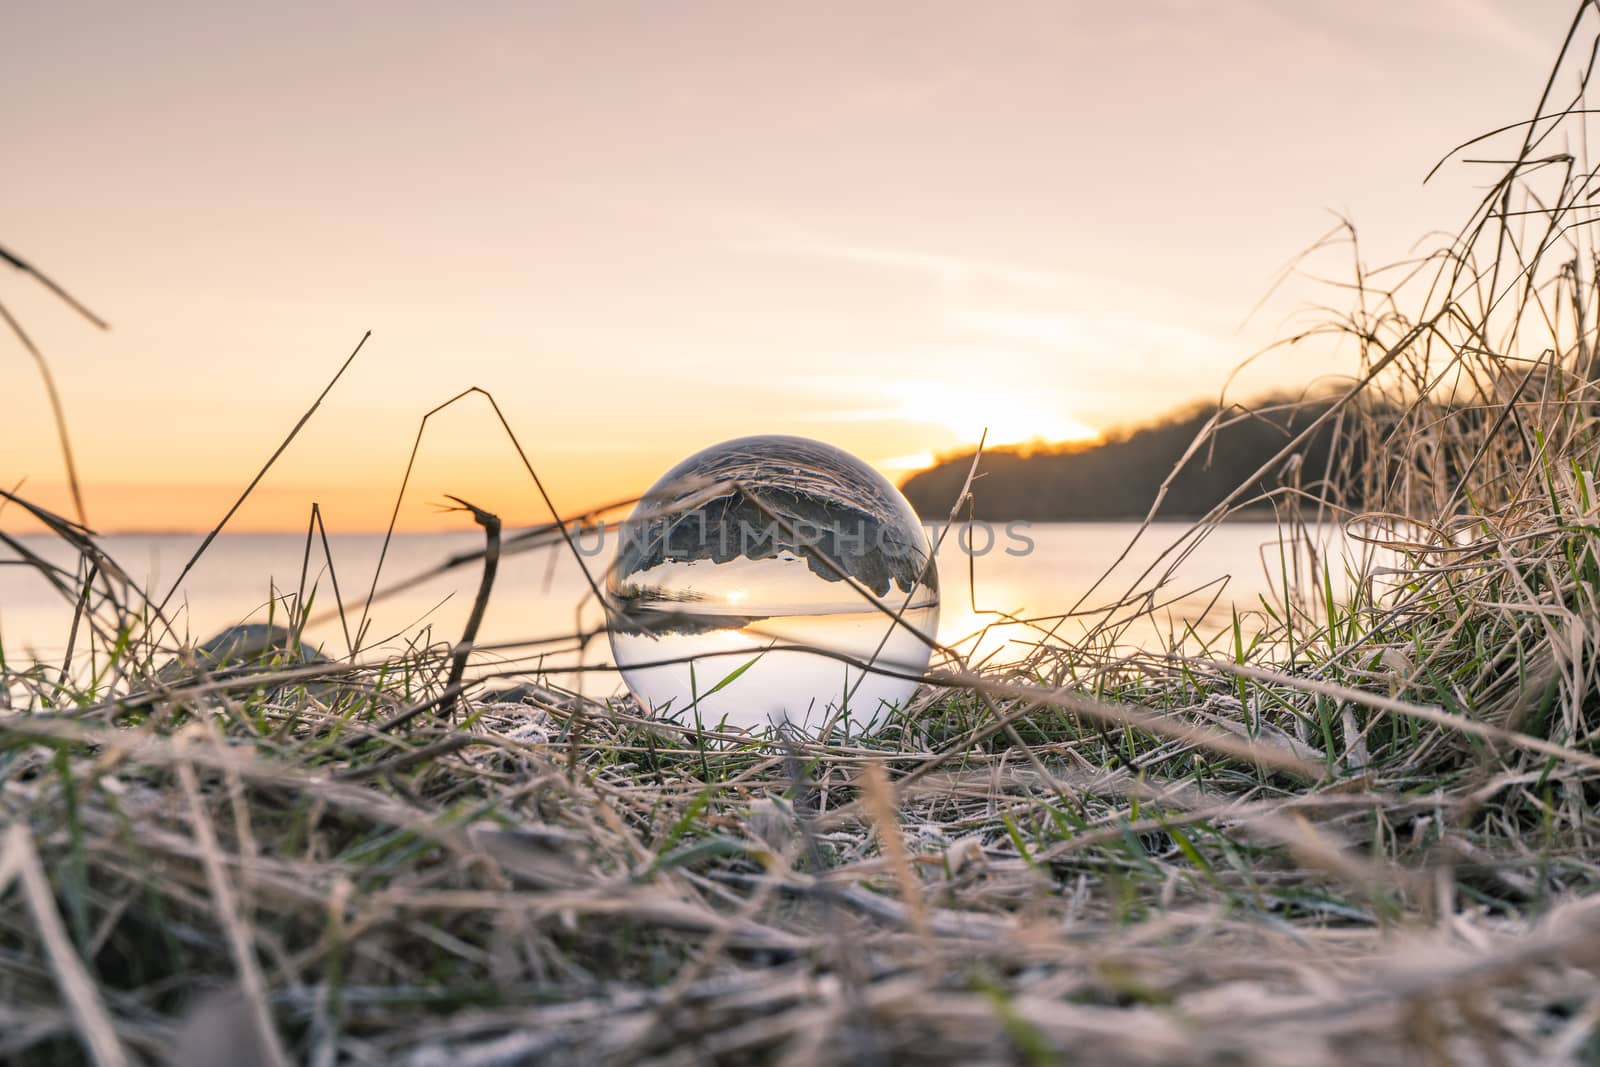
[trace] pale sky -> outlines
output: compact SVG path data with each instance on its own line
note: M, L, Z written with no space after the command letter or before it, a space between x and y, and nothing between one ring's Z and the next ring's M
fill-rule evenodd
M92 525L104 529L205 527L225 510L367 328L373 340L268 480L236 528L302 528L312 499L338 530L382 527L421 413L468 385L492 390L563 509L637 492L689 451L741 433L782 432L825 438L900 476L919 457L967 446L985 424L1000 441L1081 436L1217 393L1230 367L1285 330L1286 316L1321 293L1301 282L1245 322L1282 267L1345 213L1361 228L1368 263L1391 261L1429 231L1460 224L1486 175L1458 165L1423 187L1426 171L1457 142L1528 115L1576 5L1569 0L1159 3L994 3L12 4L0 32L0 243L52 274L114 325L98 335L22 276L0 267L0 297L51 357L70 419ZM449 491L520 522L545 517L485 407L475 404L438 420L426 443L405 525L439 525L431 505ZM40 382L19 345L0 334L0 484L68 512L61 465ZM1233 395L1350 370L1337 353L1311 349L1263 361ZM1349 261L1343 253L1315 264L1330 276Z

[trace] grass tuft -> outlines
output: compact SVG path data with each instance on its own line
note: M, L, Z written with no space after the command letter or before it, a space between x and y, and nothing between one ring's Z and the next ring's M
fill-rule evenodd
M450 645L414 634L404 654L368 658L364 610L336 661L299 645L317 590L282 597L282 631L254 630L250 645L183 647L153 596L134 587L86 528L0 490L79 554L76 568L53 566L14 537L0 540L77 608L65 664L0 655L0 1063L630 1064L637 1063L1555 1064L1600 1062L1600 820L1600 377L1600 256L1590 240L1599 170L1574 150L1589 112L1555 86L1590 75L1599 16L1584 3L1532 119L1497 132L1507 160L1466 225L1400 265L1354 268L1336 309L1284 344L1346 343L1359 370L1346 387L1272 413L1291 430L1280 453L1129 588L1062 617L1030 621L1038 640L1014 661L975 663L944 646L918 695L873 736L745 737L683 713L676 722L570 692L548 673L505 691L474 635L502 548L498 519L467 504L488 546L440 566L483 566L473 626ZM1213 635L1176 625L1166 648L1133 641L1173 597L1170 570L1229 515L1265 505L1280 517L1275 593ZM1183 462L1203 462L1211 435L1258 412L1221 408ZM1338 443L1325 470L1303 470L1304 443L1331 432ZM504 539L509 550L571 538L556 522ZM708 695L736 685L748 663L710 663ZM1333 529L1355 547L1346 559L1329 552Z

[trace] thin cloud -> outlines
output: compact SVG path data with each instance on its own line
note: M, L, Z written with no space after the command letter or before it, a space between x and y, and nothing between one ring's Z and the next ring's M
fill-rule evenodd
M1037 441L1058 442L1090 440L1100 436L1097 428L1080 420L1073 412L1069 399L1054 390L1040 387L991 384L926 382L883 382L876 388L893 406L841 407L810 415L820 423L895 422L937 427L961 444L973 444L986 434L989 443L999 446Z
M1280 33L1295 33L1306 39L1302 43L1337 47L1342 59L1368 66L1374 62L1366 45L1376 35L1447 35L1487 45L1497 51L1509 51L1543 65L1555 59L1554 41L1541 36L1515 15L1526 12L1522 5L1498 3L1494 0L1416 0L1410 3L1383 2L1314 10L1300 5L1274 3L1258 0L1239 9L1254 26L1276 21ZM1561 22L1570 17L1570 9L1563 6Z
M1056 315L1033 312L971 308L956 308L946 314L950 325L961 330L1048 347L1063 347L1081 339L1081 333L1068 318Z
M845 263L919 275L951 287L989 282L1037 290L1058 290L1068 287L1073 280L1064 274L1005 262L930 251L887 247L795 235L785 235L741 243L742 247L774 255Z
M1527 58L1548 62L1554 59L1555 52L1552 42L1541 38L1510 15L1517 10L1517 5L1502 6L1485 0L1438 0L1444 11L1439 23L1466 31L1480 40L1498 46L1509 46Z

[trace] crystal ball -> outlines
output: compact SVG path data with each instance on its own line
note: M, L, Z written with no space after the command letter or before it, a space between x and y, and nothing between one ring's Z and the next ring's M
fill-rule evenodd
M810 734L825 728L855 735L878 727L911 696L930 659L939 613L938 579L927 536L908 501L886 478L857 458L826 443L794 436L764 435L735 439L704 449L673 467L653 485L621 528L617 553L607 576L606 604L611 650L628 688L648 712L702 729L758 730L784 725Z

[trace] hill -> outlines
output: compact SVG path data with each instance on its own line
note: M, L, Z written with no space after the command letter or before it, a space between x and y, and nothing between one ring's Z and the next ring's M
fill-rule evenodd
M1112 432L1099 443L1038 450L1003 449L985 452L973 490L974 517L989 520L1081 521L1143 519L1164 481L1216 413L1215 405L1195 405L1133 429ZM1290 405L1280 398L1267 398L1247 410L1237 409L1176 475L1159 515L1169 518L1193 517L1206 513L1275 456L1294 435L1327 410L1327 402ZM919 514L929 518L946 516L971 466L972 452L951 456L908 479L901 488ZM1324 429L1302 451L1301 482L1307 489L1326 472L1333 433ZM1251 496L1279 487L1286 472L1279 470L1251 485Z

